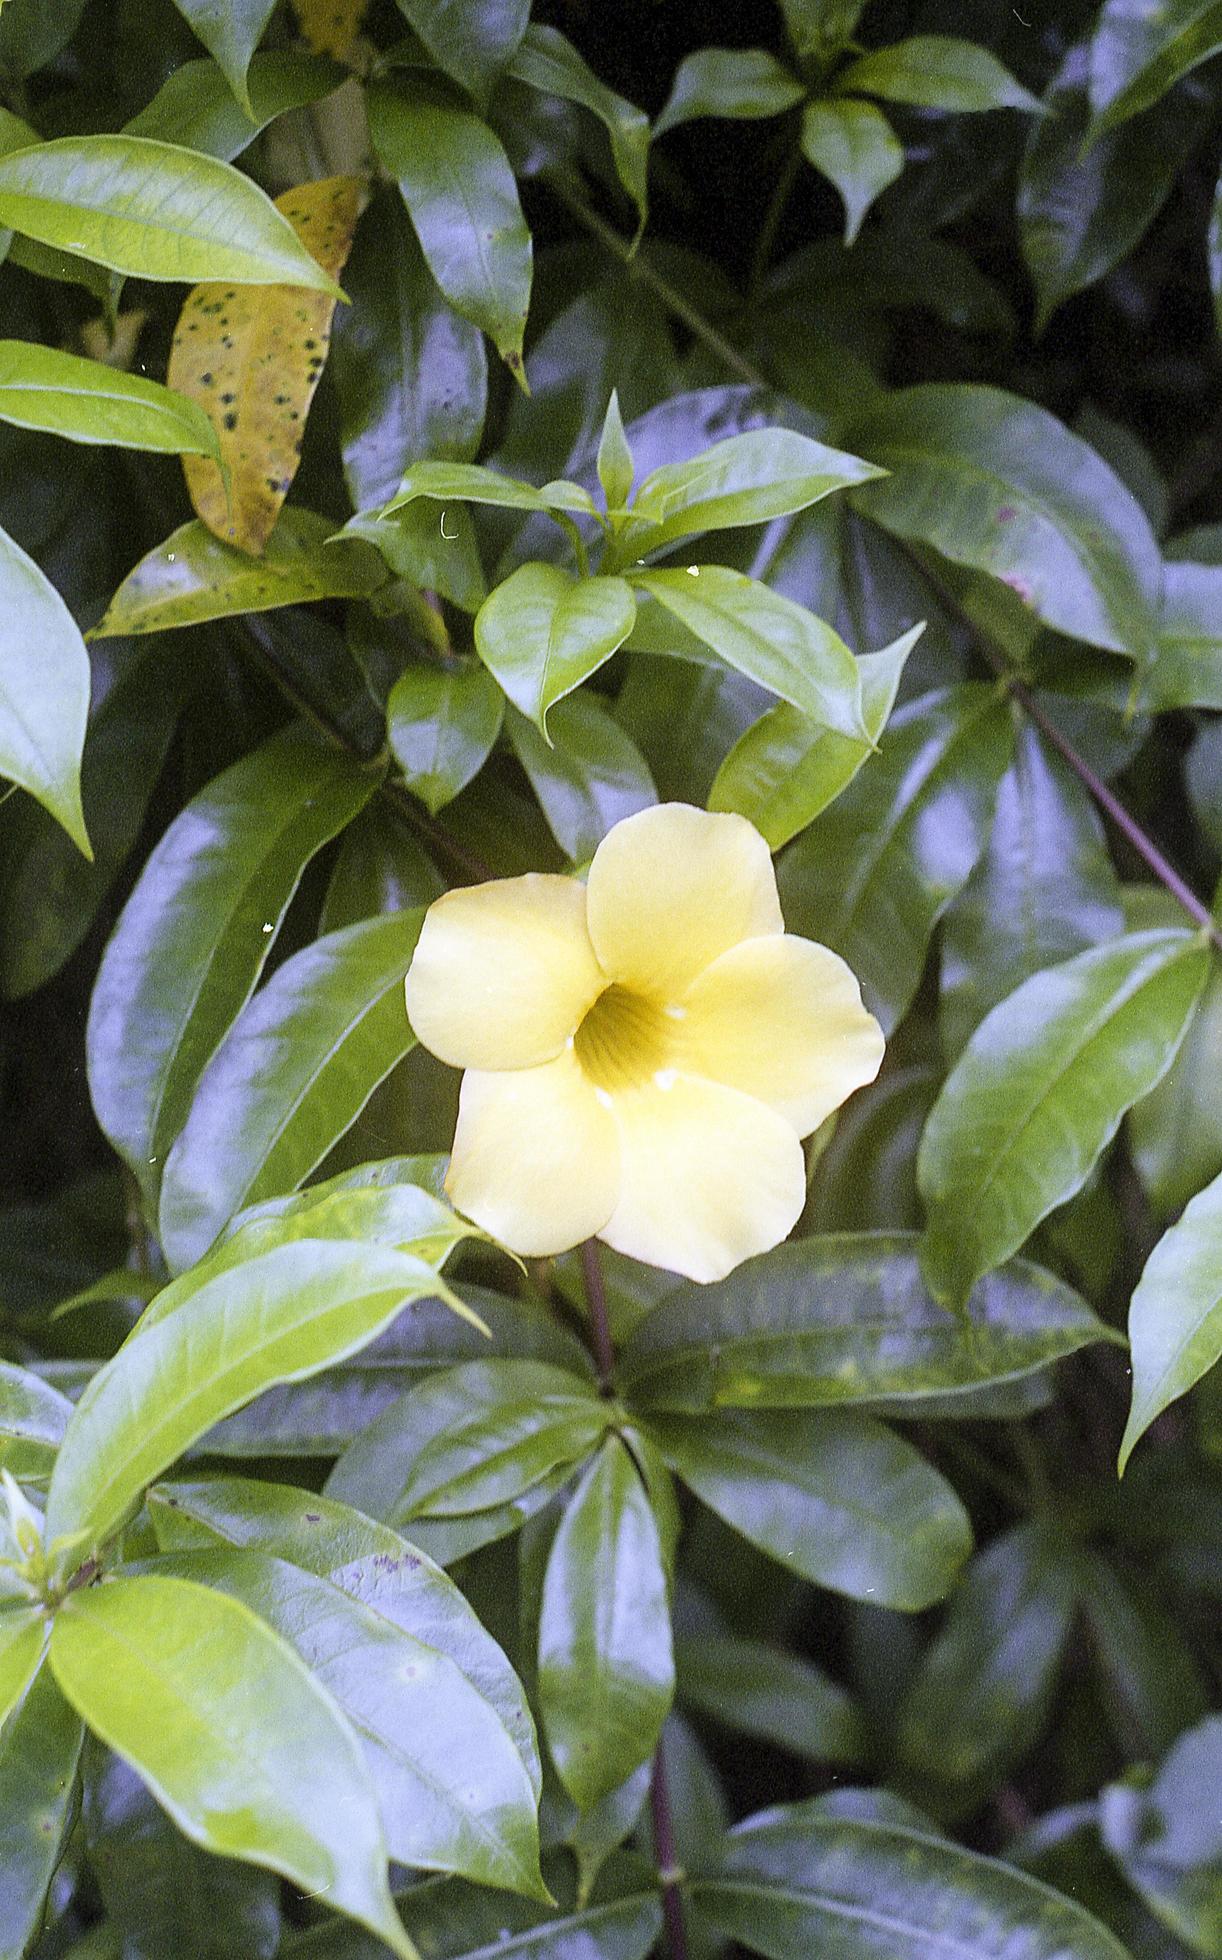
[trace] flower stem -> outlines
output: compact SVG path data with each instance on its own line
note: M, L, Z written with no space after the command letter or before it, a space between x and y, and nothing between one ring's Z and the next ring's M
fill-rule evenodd
M600 1386L605 1390L610 1386L614 1368L614 1361L605 1288L596 1240L589 1238L581 1244L580 1253L589 1314L590 1342L599 1373Z
M662 1907L670 1960L687 1960L687 1944L680 1886L683 1875L678 1859L664 1758L664 1744L660 1739L653 1760L650 1797L655 1857L662 1894Z

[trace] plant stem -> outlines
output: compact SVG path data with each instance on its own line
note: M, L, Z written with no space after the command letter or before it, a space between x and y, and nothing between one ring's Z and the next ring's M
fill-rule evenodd
M596 1240L591 1238L582 1243L580 1253L589 1314L590 1343L597 1365L601 1387L605 1390L610 1386L614 1368L614 1357L610 1331L605 1288Z
M779 173L761 226L753 256L748 286L748 308L754 310L770 264L778 233L803 160L802 151L793 137L794 132L788 120L784 128L790 139L786 159Z
M683 1875L677 1854L666 1773L663 1743L660 1739L653 1760L650 1797L655 1857L662 1894L662 1907L670 1960L687 1960L687 1943L680 1887Z

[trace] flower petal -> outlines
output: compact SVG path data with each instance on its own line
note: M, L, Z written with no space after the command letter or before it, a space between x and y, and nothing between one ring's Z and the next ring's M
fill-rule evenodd
M616 1203L620 1184L620 1151L616 1124L568 1051L552 1062L522 1071L487 1073L469 1070L463 1077L458 1120L446 1190L455 1206L510 1250L528 1255L548 1255L568 1249L603 1229Z
M795 1128L760 1101L715 1082L678 1074L650 1087L614 1096L613 1110L620 1134L622 1164L620 1200L599 1236L619 1252L703 1282L722 1278L742 1261L779 1243L795 1225L805 1202L804 1156Z
M585 893L579 882L554 874L530 874L447 892L428 909L406 983L407 1015L421 1043L446 1063L464 1068L513 1070L533 1067L557 1056L607 982L596 962L585 926Z
M863 1007L858 980L845 962L829 949L793 935L748 940L723 954L699 975L683 998L684 1018L677 1029L683 1068L738 1089L768 1104L805 1137L859 1087L875 1079L885 1045L879 1022Z
M713 959L746 938L784 931L774 871L766 842L745 818L674 803L650 807L616 824L596 850L589 874L587 905L588 930L600 964L611 979L669 1001Z

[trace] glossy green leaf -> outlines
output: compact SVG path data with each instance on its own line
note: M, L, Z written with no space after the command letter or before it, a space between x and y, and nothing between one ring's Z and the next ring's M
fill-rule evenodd
M423 77L395 77L376 81L367 93L371 138L380 161L397 183L434 279L453 308L487 333L514 374L522 376L522 348L532 278L532 247L509 162L498 138L484 122Z
M924 629L918 625L878 653L857 659L866 739L840 734L785 703L770 709L738 739L720 767L709 792L708 808L741 813L756 826L774 851L780 849L819 815L849 784L878 743L893 707L907 657Z
M247 76L251 60L271 17L276 0L174 0L174 4L217 63L242 107L249 113L252 107L247 87Z
M71 1595L59 1610L52 1635L51 1660L59 1686L88 1725L133 1765L180 1828L203 1848L271 1867L376 1933L405 1960L415 1958L391 1904L386 1878L386 1848L355 1738L334 1702L288 1644L243 1604L201 1585L167 1577L122 1578Z
M581 1810L588 1809L606 1797L653 1754L674 1693L674 1672L667 1579L658 1527L640 1472L622 1439L610 1437L589 1466L566 1509L548 1554L539 1623L538 1690L543 1723L558 1776Z
M540 488L481 465L425 459L410 466L396 492L379 514L385 518L421 496L438 501L486 503L497 507L545 513L568 512L595 515L594 501L582 486L561 479Z
M648 1428L675 1473L727 1524L795 1573L828 1588L900 1610L920 1610L945 1594L972 1546L969 1520L953 1490L907 1443L870 1418L835 1410L718 1411L698 1417L653 1417Z
M634 574L634 582L730 665L824 726L851 739L865 739L861 679L853 655L833 629L802 606L741 573L717 565Z
M333 748L294 728L272 739L209 784L176 818L145 864L104 955L91 1002L86 1042L90 1087L99 1122L151 1200L157 1191L166 1152L186 1118L194 1090L208 1059L252 992L306 863L359 811L372 793L373 783Z
M1217 0L1166 0L1155 9L1141 4L1139 0L1105 0L1090 45L1090 99L1095 114L1094 133L1104 132L1156 103L1181 77L1222 49L1222 7Z
M1161 558L1148 519L1136 500L1098 455L1045 410L998 389L958 384L930 384L904 390L887 398L852 425L851 439L863 452L892 471L887 481L858 489L853 498L867 515L901 538L929 544L954 562L980 569L1010 585L1039 619L1074 638L1145 661L1154 652Z
M31 1605L6 1600L0 1608L0 1726L4 1723L21 1701L40 1665L46 1641L47 1627L43 1616Z
M1206 1714L1209 1703L1202 1676L1179 1615L1145 1581L1144 1574L1129 1574L1118 1562L1090 1548L1083 1548L1077 1561L1081 1612L1098 1671L1101 1697L1108 1723L1125 1755L1148 1758L1170 1748L1178 1735Z
M1213 961L1185 1039L1170 1069L1154 1090L1131 1109L1126 1126L1129 1152L1156 1213L1164 1220L1180 1210L1222 1171L1222 1109L1215 1098L1201 1094L1201 1084L1210 1080L1222 1059L1222 973ZM1171 895L1160 888L1137 886L1125 890L1125 912L1130 931L1183 926L1183 913Z
M284 963L239 1016L204 1069L185 1122L166 1160L159 1207L160 1238L170 1267L180 1270L204 1255L224 1225L243 1207L299 1186L350 1127L380 1082L415 1044L403 1002L403 986L423 914L412 910L362 922L320 939Z
M819 1763L853 1763L861 1760L867 1748L862 1719L848 1694L820 1668L796 1654L755 1641L718 1634L705 1634L678 1640L676 1651L679 1693L682 1703L730 1730L758 1738Z
M1222 1176L1190 1201L1181 1218L1166 1232L1149 1257L1129 1307L1129 1326L1133 1381L1132 1404L1120 1452L1122 1472L1137 1441L1161 1411L1187 1391L1222 1357Z
M823 1948L840 1960L978 1960L986 1953L1014 1955L1014 1960L1129 1960L1125 1950L1106 1928L1081 1907L1015 1869L910 1827L820 1814L817 1800L765 1812L730 1833L721 1864L695 1881L690 1894L701 1919L771 1960L805 1960Z
M418 1257L382 1245L305 1238L280 1244L233 1267L224 1266L190 1294L190 1311L167 1313L135 1331L114 1358L94 1376L77 1406L61 1446L48 1499L48 1538L75 1534L87 1548L106 1539L147 1486L220 1419L275 1382L304 1378L359 1348L385 1327L406 1303L442 1290L434 1268Z
M612 388L599 440L596 461L597 472L605 501L610 509L625 506L631 495L635 477L635 465L624 427L617 390Z
M997 785L1010 760L1012 718L994 690L971 682L921 696L891 716L879 749L844 792L792 845L778 867L787 926L840 952L861 980L866 1003L890 1034L916 992L934 926L970 874L988 837Z
M4 1960L21 1960L30 1951L43 1919L44 1902L75 1815L77 1772L83 1737L81 1722L60 1693L49 1667L44 1665L32 1682L21 1705L0 1729L0 1868L5 1878L0 1890L0 1953Z
M933 1107L921 1144L917 1175L929 1218L922 1264L933 1296L959 1311L978 1278L1009 1257L1048 1213L1080 1190L1128 1108L1158 1082L1172 1063L1207 975L1209 953L1197 936L1183 930L1125 934L1033 976L998 1005L978 1027Z
M1222 1760L1222 1718L1212 1716L1181 1736L1162 1762L1147 1792L1118 1783L1103 1791L1100 1820L1102 1841L1159 1922L1200 1955L1213 1955L1222 1939L1222 1908L1216 1875L1222 1854L1215 1797Z
M763 428L726 438L685 461L664 463L644 476L632 506L629 535L638 550L653 552L663 545L696 533L764 522L808 508L833 491L865 482L880 473L873 465L789 429Z
M577 104L592 113L606 129L619 182L636 207L640 224L643 228L648 210L647 168L650 139L649 119L643 112L604 84L565 36L541 22L528 25L507 72L511 78L537 90Z
M483 766L498 738L504 713L504 696L486 669L472 662L463 666L410 666L396 682L386 703L389 746L409 788L434 816L466 786Z
M296 1651L314 1679L332 1698L361 1744L391 1857L410 1866L448 1871L535 1897L544 1896L539 1873L535 1796L524 1762L497 1714L450 1657L329 1578L261 1551L218 1547L161 1556L148 1568L153 1574L205 1586L241 1603ZM404 1545L398 1557L413 1555Z
M1157 653L1142 690L1142 704L1157 712L1179 707L1222 708L1222 627L1218 608L1222 602L1222 566L1168 559L1164 568L1163 606L1160 616Z
M549 715L550 742L540 735L532 722L510 709L507 730L511 744L529 779L558 844L575 863L586 861L615 823L656 801L656 791L643 755L596 695L589 691L578 691L557 702Z
M81 635L61 596L36 563L0 528L0 775L30 792L55 818L86 857L92 856L80 796L80 767L89 702L90 676L88 657Z
M762 48L736 48L706 47L684 57L677 68L669 95L653 126L655 137L682 123L705 117L761 120L779 115L803 100L806 92L802 82L770 52Z
M476 650L511 702L547 735L547 710L605 663L632 631L636 610L631 588L624 579L613 577L578 578L553 565L536 561L521 566L490 594L475 619Z
M802 117L801 144L804 155L817 171L833 183L845 206L845 244L852 245L873 202L900 176L904 165L904 148L886 118L872 104L851 99L824 99L808 103Z
M652 1876L638 1860L620 1885L601 1887L589 1903L545 1910L516 1896L478 1891L454 1880L437 1880L412 1886L399 1898L400 1914L421 1952L451 1960L583 1960L647 1960L661 1929L661 1910ZM345 1928L328 1927L316 1929L284 1950L294 1960L384 1960L372 1943ZM558 1874L551 1882L567 1892Z
M757 1257L718 1283L679 1286L639 1322L621 1350L616 1375L624 1393L636 1406L692 1412L718 1407L818 1407L904 1396L916 1408L925 1396L938 1400L1018 1380L1093 1341L1109 1338L1109 1331L1069 1286L1022 1260L980 1281L962 1321L935 1304L921 1281L915 1232L863 1232L802 1239Z
M962 113L1012 108L1038 113L1042 105L989 50L973 42L946 35L918 34L856 58L836 76L836 90L878 96L890 102Z
M328 887L319 926L324 934L368 918L428 905L445 889L442 878L425 849L400 816L384 800L368 808L346 828Z
M156 280L298 285L339 295L339 290L263 191L227 163L169 143L128 135L65 136L0 158L0 222L52 248L72 251L124 275Z
M84 442L97 442L167 453L217 454L217 440L206 415L196 404L157 383L98 362L20 340L0 340L0 419L21 427L41 430Z
M336 89L345 76L338 64L321 57L290 50L254 55L245 77L250 114L237 100L218 64L210 60L186 61L172 71L150 102L126 125L125 134L169 142L230 162L251 144L264 127L281 115L314 102Z
M993 826L984 854L944 920L941 944L941 1025L944 1048L951 1059L958 1054L982 1018L1021 982L1043 968L1119 934L1125 926L1119 884L1109 857L1100 819L1082 786L1031 723L1023 719L1016 728L1013 762L999 784Z
M262 557L255 558L218 538L198 518L182 525L137 563L116 591L103 618L90 637L143 634L323 599L365 597L384 581L385 569L365 544L355 539L337 538L330 520L302 508L290 507L282 511Z
M529 22L530 0L397 0L398 5L440 68L473 96L482 101L491 85L514 56Z

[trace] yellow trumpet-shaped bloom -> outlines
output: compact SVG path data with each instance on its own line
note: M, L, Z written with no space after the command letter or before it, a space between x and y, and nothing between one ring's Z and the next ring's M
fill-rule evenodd
M586 886L561 875L533 874L448 892L429 908L406 984L408 1016L420 1042L464 1073L447 1191L456 1206L508 1248L522 1254L553 1255L595 1235L625 1254L700 1281L713 1281L788 1235L804 1206L803 1138L879 1070L884 1040L845 961L823 946L785 933L768 846L745 818L667 803L617 823L595 852Z

